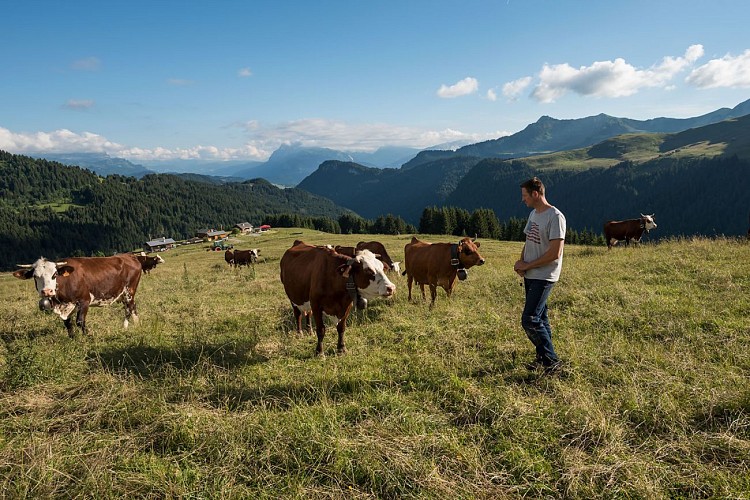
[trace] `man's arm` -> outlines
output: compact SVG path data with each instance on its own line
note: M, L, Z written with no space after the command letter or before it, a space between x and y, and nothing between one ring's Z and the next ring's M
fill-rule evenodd
M523 275L527 270L543 266L552 262L560 258L563 255L564 239L555 239L550 241L550 248L543 255L531 262L523 262L523 252L521 259L515 263L514 269L519 275Z

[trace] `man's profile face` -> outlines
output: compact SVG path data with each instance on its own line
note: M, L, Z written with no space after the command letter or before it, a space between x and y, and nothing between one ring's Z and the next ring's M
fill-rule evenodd
M526 188L521 188L522 197L522 201L526 204L527 207L532 208L535 202L536 198L538 198L538 192L534 191L530 193Z

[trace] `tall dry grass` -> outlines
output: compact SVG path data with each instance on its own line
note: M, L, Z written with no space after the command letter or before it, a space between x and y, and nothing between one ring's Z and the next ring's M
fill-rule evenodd
M89 310L90 337L68 338L59 318L38 312L33 285L3 273L0 277L0 493L1 498L79 497L300 498L448 497L453 498L750 498L750 258L750 245L740 241L689 239L625 249L566 247L564 272L550 299L555 345L568 366L559 378L526 372L523 365L534 353L519 324L523 290L511 269L521 243L481 241L486 266L472 269L449 301L441 290L434 308L406 301L406 278L393 277L399 289L393 301L372 301L368 310L351 316L346 334L348 356L335 356L335 338L326 338L324 360L314 357L314 338L293 334L292 313L279 281L278 259L295 238L313 243L354 244L363 238L291 229L236 241L237 248L260 247L266 259L252 268L228 269L221 253L186 246L163 254L167 262L142 279L137 299L141 324L123 331L121 306ZM411 236L379 236L395 260L403 260L403 246ZM427 241L450 241L448 236L424 236Z

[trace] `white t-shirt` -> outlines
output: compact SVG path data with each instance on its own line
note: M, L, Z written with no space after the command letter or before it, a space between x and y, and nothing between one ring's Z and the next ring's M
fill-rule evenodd
M564 239L566 231L566 220L562 212L553 206L540 213L535 210L531 212L524 230L526 240L523 255L524 262L530 262L537 259L547 252L550 247L550 240ZM540 267L527 270L525 274L525 278L550 281L555 282L559 280L563 259L562 254L559 259Z

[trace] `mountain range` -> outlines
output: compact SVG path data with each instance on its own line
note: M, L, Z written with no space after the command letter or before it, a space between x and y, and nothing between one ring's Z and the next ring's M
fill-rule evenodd
M299 184L299 188L325 197L370 219L390 212L416 225L425 206L451 205L467 209L491 208L501 220L528 216L528 210L520 201L519 184L534 175L542 177L550 192L550 199L569 216L569 225L577 229L589 228L599 232L605 220L635 218L641 213L656 213L662 224L657 235L704 234L745 234L748 221L750 182L750 114L675 133L628 133L615 136L585 147L510 159L458 155L459 151L479 153L476 148L468 147L455 152L423 152L399 169L372 169L351 162L327 161ZM611 120L601 120L601 116L567 124L580 130L583 137L595 137L603 133L596 130L596 123L610 129ZM553 124L545 144L564 143L557 135L565 135L569 143L587 142L570 132ZM540 138L539 127L529 126L524 132L533 138ZM517 138L511 137L506 143L520 144ZM663 123L675 128L677 124L664 119ZM541 119L542 126L551 119ZM542 144L540 140L526 144Z

